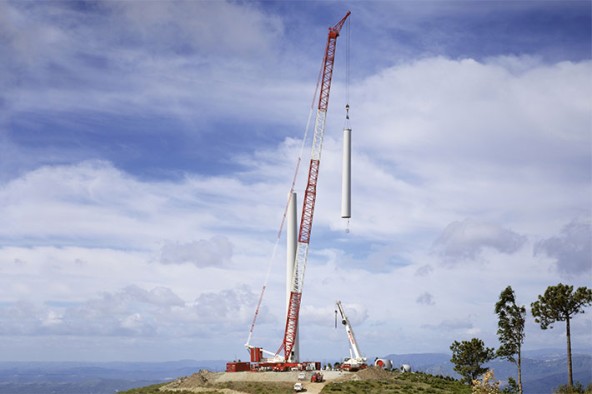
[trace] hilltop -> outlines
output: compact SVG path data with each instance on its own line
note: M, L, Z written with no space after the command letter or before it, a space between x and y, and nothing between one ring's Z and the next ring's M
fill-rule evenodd
M401 394L410 393L418 393L428 391L434 394L454 393L463 394L470 394L471 388L451 378L437 377L421 373L401 373L397 371L386 371L372 367L356 372L324 371L325 383L310 383L310 372L306 373L306 377L302 380L307 394L332 393L397 393ZM236 373L212 372L203 370L190 376L178 379L168 384L161 384L127 391L122 394L184 394L193 393L212 394L216 393L235 394L274 394L293 393L293 384L299 380L299 372L287 372L283 373L269 372L240 372Z
M206 370L218 372L224 370L225 360L185 360L169 362L0 362L0 394L32 394L45 393L76 394L109 394L151 385L163 386L184 376L188 377L200 370ZM550 394L558 387L566 383L566 359L563 349L546 349L526 352L523 362L523 378L525 394ZM392 359L394 365L409 364L413 371L424 373L413 374L413 378L422 378L429 375L459 377L453 370L449 354L439 353L423 354L390 354L381 358ZM574 380L582 383L585 387L592 383L592 358L589 351L574 353ZM486 365L494 370L496 379L506 381L509 376L515 376L516 370L514 365L502 360L495 360ZM334 360L322 360L324 364L332 364ZM411 379L411 376L399 379Z

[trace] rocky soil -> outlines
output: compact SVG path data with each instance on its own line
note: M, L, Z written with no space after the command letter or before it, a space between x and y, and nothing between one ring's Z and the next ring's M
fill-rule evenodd
M241 388L246 389L251 384L257 383L277 388L278 392L290 393L295 382L302 381L307 394L318 394L328 382L334 382L356 380L377 380L392 379L392 373L376 368L371 367L357 372L323 371L324 383L310 383L311 372L307 372L305 380L298 380L299 372L238 372L234 373L201 371L190 376L178 379L164 386L160 390L164 392L186 391L199 393L216 391L227 394L246 394L250 391L242 391Z

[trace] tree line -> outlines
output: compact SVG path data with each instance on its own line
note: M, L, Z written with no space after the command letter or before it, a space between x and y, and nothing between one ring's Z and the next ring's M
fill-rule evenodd
M517 368L517 379L509 378L508 386L505 391L512 393L523 393L522 376L522 348L525 338L526 306L517 304L515 294L511 286L507 286L500 294L498 301L495 305L495 312L498 317L498 328L497 333L500 344L499 349L487 348L481 339L474 338L469 341L454 341L450 347L452 354L451 361L454 365L454 370L461 375L464 382L471 384L489 370L481 365L496 358L505 359L515 364ZM531 303L531 313L535 321L544 330L552 328L554 323L564 321L566 325L568 382L567 386L570 391L573 387L572 357L571 350L571 319L578 314L584 313L584 309L592 304L592 289L585 287L580 287L574 291L574 287L560 283L555 286L549 286L543 295L539 295L537 301Z

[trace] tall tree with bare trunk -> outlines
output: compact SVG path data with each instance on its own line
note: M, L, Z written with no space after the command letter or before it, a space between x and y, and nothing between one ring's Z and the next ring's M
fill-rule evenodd
M498 329L497 334L500 342L500 346L496 352L497 357L503 358L516 364L518 375L518 389L520 394L523 394L522 379L522 368L521 349L525 336L525 325L526 307L517 305L514 291L510 285L501 292L498 302L495 304L495 312L498 316Z
M548 287L543 296L539 295L537 301L531 304L532 312L536 322L540 324L541 329L553 328L552 324L558 321L566 321L568 379L568 386L573 387L572 357L571 350L571 341L570 322L572 317L580 313L584 313L584 308L592 304L592 290L586 287L579 287L574 293L573 286L565 285L560 283L557 285Z

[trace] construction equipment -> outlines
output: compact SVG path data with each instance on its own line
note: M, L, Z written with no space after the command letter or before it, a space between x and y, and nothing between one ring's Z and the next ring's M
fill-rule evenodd
M323 374L319 372L316 372L311 375L311 382L316 383L320 383L324 381L324 376Z
M255 314L246 346L250 353L252 369L271 368L277 371L285 371L293 368L304 369L320 369L320 363L314 362L307 363L296 360L293 351L296 340L299 318L299 314L313 220L320 163L333 70L335 58L336 42L342 28L350 14L349 10L344 17L335 25L329 28L328 36L319 84L320 90L314 126L314 131L307 185L305 191L295 257L293 274L291 279L290 292L283 340L277 352L273 353L258 347L250 345L250 339L261 301L261 296ZM263 358L263 353L272 356L268 358Z
M393 366L392 365L392 361L388 359L378 358L377 358L374 363L374 366L381 369L388 370L392 370Z
M291 292L283 341L276 355L284 349L285 361L292 361L292 349L294 345L296 333L298 325L299 313L310 239L312 228L318 178L326 120L335 56L337 38L350 12L348 11L344 17L334 26L330 28L324 57L318 106L316 116L307 186L305 192L299 231L294 270L291 287Z
M353 329L348 319L342 306L341 301L337 301L336 304L339 312L341 316L341 321L345 328L348 337L350 348L350 357L345 358L341 366L341 370L351 371L355 371L366 368L367 366L366 362L367 358L362 356L354 334ZM337 309L336 311L336 319L337 317Z

